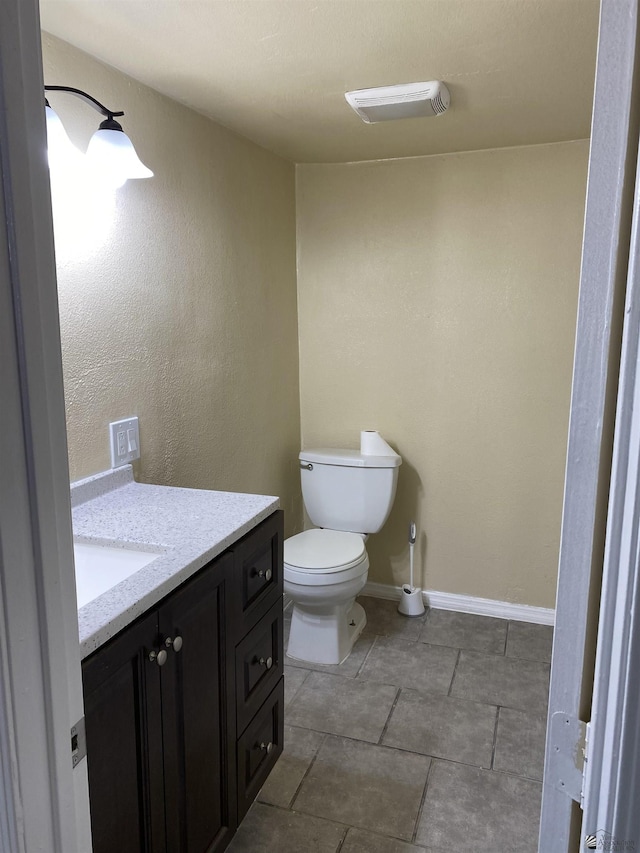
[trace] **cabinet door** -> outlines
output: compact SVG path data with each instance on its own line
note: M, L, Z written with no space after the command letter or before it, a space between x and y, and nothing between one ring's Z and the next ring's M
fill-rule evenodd
M164 804L160 692L160 668L147 659L157 635L157 613L133 624L83 663L83 680L93 853L166 853Z
M233 652L225 622L229 578L233 563L231 555L224 555L169 598L159 609L159 627L161 636L174 642L168 646L169 657L161 672L162 689L167 850L183 853L209 853L225 848L236 826L234 749L235 727L230 702L232 698ZM181 648L175 651L176 637L181 639Z

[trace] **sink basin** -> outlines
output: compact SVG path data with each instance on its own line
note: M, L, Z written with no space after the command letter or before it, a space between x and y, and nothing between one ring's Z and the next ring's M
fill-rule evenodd
M82 607L156 559L161 552L116 545L102 544L74 541L75 571L78 609Z

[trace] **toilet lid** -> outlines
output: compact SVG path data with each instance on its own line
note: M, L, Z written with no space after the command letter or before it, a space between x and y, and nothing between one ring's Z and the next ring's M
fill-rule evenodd
M361 561L366 552L363 539L359 534L325 529L311 529L289 538L284 542L284 563L292 567L305 571L329 572L343 570Z

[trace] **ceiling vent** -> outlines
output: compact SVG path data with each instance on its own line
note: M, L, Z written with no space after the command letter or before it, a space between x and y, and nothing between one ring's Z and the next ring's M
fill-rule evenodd
M445 84L439 81L412 83L357 90L345 93L345 98L349 104L365 123L372 123L391 120L439 115L446 111L450 103L450 94Z

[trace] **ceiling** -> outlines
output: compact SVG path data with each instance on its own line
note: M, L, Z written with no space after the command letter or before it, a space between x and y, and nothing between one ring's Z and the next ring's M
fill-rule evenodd
M42 28L176 100L295 162L343 162L392 158L579 139L589 136L599 8L598 0L150 0L41 0ZM443 116L366 125L344 101L345 90L433 79L446 81L453 104Z

